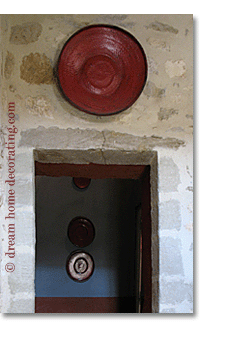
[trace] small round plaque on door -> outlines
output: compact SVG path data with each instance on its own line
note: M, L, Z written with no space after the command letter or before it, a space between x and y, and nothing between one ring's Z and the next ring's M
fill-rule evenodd
M90 178L86 178L80 177L82 178L73 178L73 183L75 187L79 190L86 190L90 184L91 180Z
M94 239L95 235L95 230L93 225L91 221L86 218L82 217L77 217L73 219L72 219L68 227L68 237L71 242L75 245L81 248L85 247L92 243Z
M70 277L75 281L82 282L88 280L91 276L94 270L94 263L93 259L91 255L83 251L75 251L70 254L70 255L67 260L66 267L67 272Z

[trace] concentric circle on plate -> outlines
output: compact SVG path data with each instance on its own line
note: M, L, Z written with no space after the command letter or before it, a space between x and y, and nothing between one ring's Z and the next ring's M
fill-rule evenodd
M143 90L147 76L147 66L146 57L142 47L136 39L129 33L118 27L106 25L92 25L84 28L75 33L66 43L62 50L58 61L57 70L57 75L60 88L65 97L72 105L85 112L97 115L111 115L122 111L130 107L137 99Z
M89 279L93 273L94 269L94 263L93 259L91 255L83 251L75 251L71 253L67 259L66 265L66 269L69 276L75 281L81 282L85 281Z

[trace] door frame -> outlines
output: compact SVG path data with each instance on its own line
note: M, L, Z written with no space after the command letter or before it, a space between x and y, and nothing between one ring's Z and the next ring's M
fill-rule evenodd
M158 276L159 272L159 263L158 254L159 250L158 229L158 190L157 167L157 155L153 153L153 159L150 165L124 165L112 164L108 165L91 163L87 164L59 163L35 161L35 175L43 175L55 177L65 176L78 177L82 177L96 179L114 178L119 179L140 179L142 186L142 208L141 212L142 244L142 291L141 295L142 307L141 313L154 313L158 312L159 292ZM86 301L88 304L89 298L82 298L78 299L70 298L71 305L66 305L64 298L40 298L36 297L35 302L35 312L94 312L91 306L86 305ZM105 306L100 304L102 298L93 298L95 308L100 308L98 312L105 312ZM109 310L116 313L117 303L113 297L109 302Z

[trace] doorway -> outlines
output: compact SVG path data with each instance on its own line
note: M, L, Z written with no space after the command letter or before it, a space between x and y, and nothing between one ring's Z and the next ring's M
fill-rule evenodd
M151 234L151 208L150 165L131 165L65 164L43 163L36 161L35 165L36 173L36 266L35 270L36 306L36 312L89 313L121 313L152 312L152 268L151 251L152 247ZM66 271L66 263L68 256L79 249L69 239L66 232L70 222L75 216L84 217L91 221L95 230L95 235L92 243L82 249L93 257L94 269L92 276L86 281L81 283L71 279ZM74 183L74 178L82 178L91 179L89 186L85 189L78 188Z

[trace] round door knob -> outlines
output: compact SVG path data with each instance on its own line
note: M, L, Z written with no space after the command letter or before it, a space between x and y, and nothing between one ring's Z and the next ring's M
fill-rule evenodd
M93 259L91 255L83 251L73 251L75 252L71 253L67 260L66 267L67 272L70 277L75 281L82 282L88 280L91 276L94 270L94 263Z
M93 225L91 221L85 218L79 217L75 217L77 218L72 219L68 227L68 237L71 242L75 245L81 248L85 247L92 243L94 239L95 235L95 230Z

